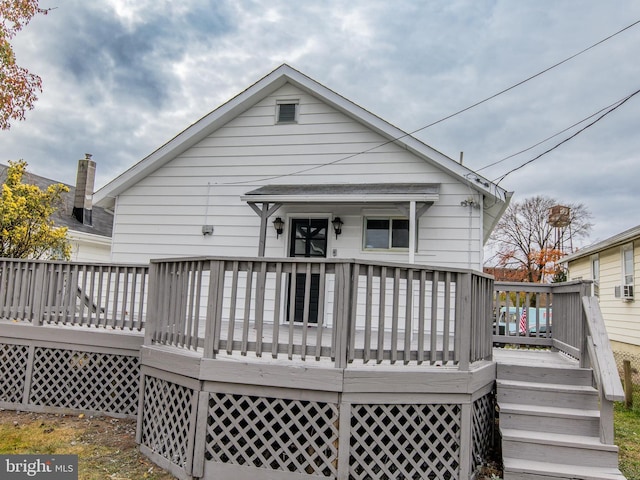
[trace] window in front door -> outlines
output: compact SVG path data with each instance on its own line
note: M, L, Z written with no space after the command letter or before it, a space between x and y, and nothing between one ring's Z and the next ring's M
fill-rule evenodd
M293 218L291 222L290 252L289 257L326 257L327 245L328 219ZM296 273L295 292L289 292L295 295L295 309L292 320L302 322L304 317L304 305L306 273ZM308 323L318 323L319 286L320 282L319 274L312 274L311 278ZM291 320L291 311L288 316Z

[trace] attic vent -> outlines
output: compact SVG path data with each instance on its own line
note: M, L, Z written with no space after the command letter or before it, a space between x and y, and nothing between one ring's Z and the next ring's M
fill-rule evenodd
M277 108L277 123L295 123L297 120L297 111L298 103L278 103Z

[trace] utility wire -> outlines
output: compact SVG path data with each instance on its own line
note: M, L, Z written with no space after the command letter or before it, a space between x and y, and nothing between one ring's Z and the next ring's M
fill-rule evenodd
M474 169L475 172L479 172L486 169L501 163L507 160L533 149L538 146L562 134L583 123L615 105L625 99L623 98L599 110L577 122L550 136L536 143L531 146L510 155L494 162L477 169Z
M265 181L288 177L297 175L335 164L372 151L419 132L443 122L487 102L536 78L590 50L633 27L639 24L640 20L638 20L591 45L527 78L473 104L422 127L394 138L365 150L345 156L333 161L317 165L286 174L282 174L274 176L264 177L257 179L233 182L225 182L224 185L234 185L250 183L257 181Z
M616 103L617 104L601 115L595 120L573 134L547 150L517 167L509 171L500 177L493 180L496 185L498 185L510 174L530 164L574 138L584 131L592 126L614 111L640 92L640 90L638 90Z

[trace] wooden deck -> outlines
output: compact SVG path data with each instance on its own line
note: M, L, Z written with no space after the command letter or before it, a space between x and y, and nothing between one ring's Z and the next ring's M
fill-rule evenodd
M510 464L512 479L529 478L521 461L532 457L561 464L565 456L578 466L589 456L578 439L563 439L562 451L543 449L538 429L588 429L590 445L599 439L601 456L614 468L612 404L623 396L597 300L588 298L588 284L580 282L552 285L498 283L477 272L350 260L208 258L161 260L144 267L7 260L0 262L0 328L5 362L0 364L5 379L0 406L36 410L100 412L138 418L137 440L142 452L181 478L285 478L280 474L296 472L291 478L317 478L319 473L330 478L380 478L383 471L391 478L452 478L468 480L488 450L493 423L495 383L506 434L503 449L516 463ZM520 332L518 312L525 308L546 309L549 318L553 307L553 331L541 331L538 325ZM429 462L403 464L407 451L429 452ZM495 313L515 309L514 317L501 320ZM590 411L567 414L566 427L559 420L567 409ZM571 393L582 394L590 390L583 406ZM306 435L309 425L327 438ZM273 439L269 445L259 446L254 439ZM263 456L248 466L258 448ZM300 322L287 323L291 311ZM311 278L321 279L316 292ZM304 288L292 288L304 277ZM291 438L302 439L292 447Z
M499 364L504 364L539 367L560 368L580 368L579 361L559 351L543 350L517 349L494 348L493 353L493 360Z

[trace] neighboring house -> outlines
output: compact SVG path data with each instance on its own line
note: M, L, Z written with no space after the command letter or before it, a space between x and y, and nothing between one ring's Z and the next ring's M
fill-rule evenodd
M593 281L593 293L598 297L608 334L614 350L625 351L640 354L640 300L637 281L640 270L640 225L585 248L562 259L568 267L568 280L576 280L580 279Z
M116 262L146 262L153 258L185 256L215 256L320 257L353 258L467 268L482 270L484 244L508 204L511 194L446 156L287 65L281 66L194 124L95 193L95 205L115 211L112 258Z
M52 216L55 225L59 227L68 227L68 237L72 246L71 261L93 263L111 261L111 237L113 225L113 214L101 207L96 207L92 205L96 163L87 154L86 158L79 161L76 186L67 185L69 192L63 194L63 203ZM36 185L42 189L46 189L49 185L62 183L27 172L23 177L23 183ZM7 165L0 165L0 184L4 183L6 177Z

